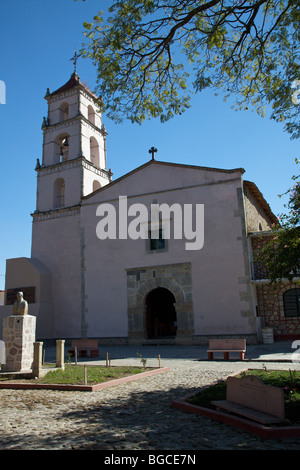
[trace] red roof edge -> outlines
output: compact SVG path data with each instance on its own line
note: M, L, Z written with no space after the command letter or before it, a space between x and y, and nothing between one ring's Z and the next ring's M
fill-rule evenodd
M45 98L46 99L53 96L67 91L75 87L80 86L81 86L90 94L96 99L98 99L98 97L85 85L81 82L79 77L77 73L75 71L71 76L68 82L67 82L62 86L53 92L51 94L49 88L47 91Z

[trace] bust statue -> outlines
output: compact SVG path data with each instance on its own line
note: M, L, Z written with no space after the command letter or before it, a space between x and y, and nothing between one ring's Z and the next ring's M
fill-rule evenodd
M28 313L28 305L27 301L23 298L23 292L18 292L17 295L17 299L14 304L13 309L13 315L27 315Z

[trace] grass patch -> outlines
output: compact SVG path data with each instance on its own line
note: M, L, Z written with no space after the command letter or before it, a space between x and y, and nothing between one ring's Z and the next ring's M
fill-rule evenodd
M108 381L140 373L145 371L145 369L141 367L121 367L123 366L116 367L94 366L87 366L87 383L90 384L102 383ZM84 366L76 365L78 366L66 365L64 371L58 370L48 372L46 376L38 380L39 383L54 384L84 384Z
M283 389L284 393L286 419L295 425L300 425L300 371L286 371L268 370L265 369L261 370L249 370L235 377L241 377L247 375L254 375L263 381L265 384L275 386ZM210 387L206 388L187 400L190 403L199 406L212 409L211 401L216 400L226 400L226 381L222 381Z
M50 370L45 376L38 379L22 379L22 381L46 384L62 384L81 385L85 383L84 365L74 365L66 364L64 370L59 369L55 370ZM151 369L142 367L130 366L109 367L101 366L91 366L87 365L87 384L91 385L105 382L116 379L141 373ZM2 379L3 381L16 380L17 374L9 379L6 377Z

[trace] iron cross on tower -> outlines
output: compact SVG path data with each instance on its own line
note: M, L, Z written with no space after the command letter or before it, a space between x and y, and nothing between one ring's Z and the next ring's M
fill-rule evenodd
M150 149L149 148L149 153L152 154L152 160L154 160L154 153L158 152L157 151L157 149L153 147Z
M73 57L69 60L72 61L73 61L74 67L74 73L76 73L77 59L78 61L78 58L83 54L77 54L77 52L75 48L75 53Z

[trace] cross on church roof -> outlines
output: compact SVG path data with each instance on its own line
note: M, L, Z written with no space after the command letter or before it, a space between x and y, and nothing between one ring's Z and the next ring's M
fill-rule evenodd
M149 148L149 153L152 154L152 160L154 160L154 153L158 152L157 151L157 149L153 147L150 149Z
M77 52L75 48L75 53L73 57L69 60L72 61L73 61L74 67L74 71L76 74L77 59L78 61L78 58L83 54L77 54Z

